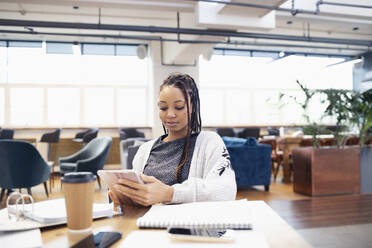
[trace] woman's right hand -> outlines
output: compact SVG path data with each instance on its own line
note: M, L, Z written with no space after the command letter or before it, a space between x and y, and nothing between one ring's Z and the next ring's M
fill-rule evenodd
M117 210L119 206L120 207L122 208L122 206L127 205L136 205L132 200L124 195L121 195L119 199L112 191L108 191L108 193L110 197L114 204L114 209Z
M110 191L108 191L109 197L110 197L114 204L114 210L118 210L117 209L120 205L120 203L116 196Z

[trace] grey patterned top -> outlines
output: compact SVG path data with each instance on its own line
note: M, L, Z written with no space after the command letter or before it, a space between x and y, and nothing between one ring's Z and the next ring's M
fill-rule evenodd
M156 140L151 150L150 155L143 171L145 175L153 176L164 183L171 186L177 183L176 175L176 171L177 167L181 160L183 149L185 142L186 137L179 139L171 141L165 142L162 140L168 135L163 135ZM194 150L196 140L199 133L191 134L190 143L190 148L187 162L183 167L181 171L181 182L185 181L188 177L191 161Z

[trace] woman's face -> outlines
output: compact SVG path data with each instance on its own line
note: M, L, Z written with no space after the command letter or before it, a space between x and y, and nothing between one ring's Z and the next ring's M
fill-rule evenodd
M159 116L163 124L168 130L171 135L177 135L180 137L186 136L187 132L187 108L184 96L180 89L172 86L164 86L161 91L159 97L159 101L158 105L159 109ZM191 106L189 109L191 110Z

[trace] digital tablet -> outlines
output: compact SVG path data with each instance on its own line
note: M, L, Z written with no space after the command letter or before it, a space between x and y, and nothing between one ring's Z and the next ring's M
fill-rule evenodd
M100 178L102 178L104 182L108 185L109 189L120 201L122 197L116 191L114 187L118 182L119 179L127 179L141 184L145 184L144 183L140 177L135 171L131 170L100 170L97 172Z

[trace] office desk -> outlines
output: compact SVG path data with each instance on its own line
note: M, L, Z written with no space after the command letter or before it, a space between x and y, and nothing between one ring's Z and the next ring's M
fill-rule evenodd
M264 233L266 240L271 248L283 248L294 247L298 248L307 247L311 247L305 240L276 213L265 203L262 201L251 201L251 207L250 212L252 216L252 223L255 231ZM116 242L112 247L119 247L122 242L131 231L138 230L136 223L136 219L144 214L149 209L147 208L128 207L125 207L125 215L93 221L93 232L106 231L117 231L122 232L122 239ZM75 237L69 235L66 226L60 227L42 229L42 236L44 247L67 247L76 242ZM158 230L162 232L166 230ZM157 247L155 243L153 247Z

